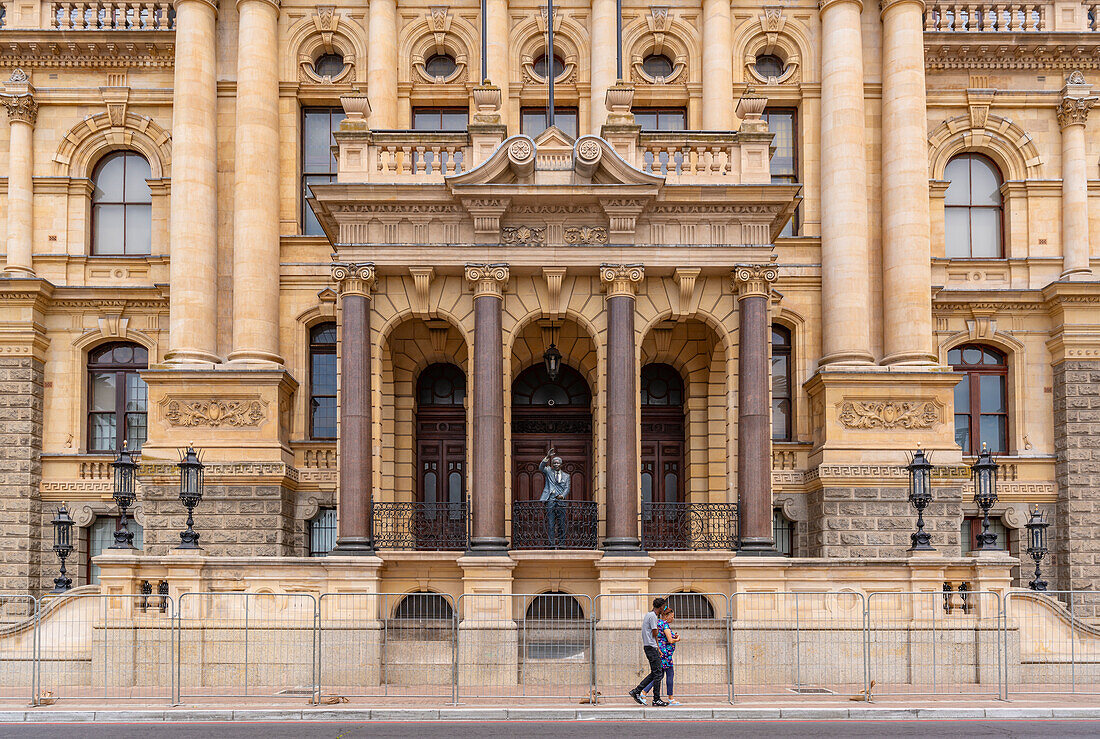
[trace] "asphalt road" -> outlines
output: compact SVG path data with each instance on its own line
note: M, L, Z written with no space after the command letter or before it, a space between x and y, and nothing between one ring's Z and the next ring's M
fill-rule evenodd
M360 739L401 739L426 736L441 739L489 738L556 739L634 739L638 737L657 737L673 739L710 739L714 737L803 737L847 739L854 737L879 737L925 739L929 737L1056 737L1060 739L1092 739L1100 735L1100 721L1060 720L972 720L878 721L842 720L828 721L595 721L539 722L508 721L492 722L368 722L223 723L67 724L0 724L0 737L88 739L159 739L167 737L189 739L238 739L255 736L264 739Z

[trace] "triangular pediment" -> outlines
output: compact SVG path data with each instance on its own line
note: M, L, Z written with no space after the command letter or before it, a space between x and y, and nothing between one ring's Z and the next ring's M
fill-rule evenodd
M466 172L446 177L447 184L456 191L475 186L552 186L619 185L635 187L657 188L665 182L663 177L642 171L627 163L606 140L595 136L583 136L575 141L555 126L542 132L536 139L521 134L504 140L482 164Z

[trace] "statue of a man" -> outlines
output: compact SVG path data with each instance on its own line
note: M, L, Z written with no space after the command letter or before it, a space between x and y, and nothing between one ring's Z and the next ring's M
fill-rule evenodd
M544 488L540 501L546 505L548 536L551 547L557 547L564 536L565 510L565 501L570 491L570 476L562 469L563 465L562 459L555 454L555 450L551 448L541 462L539 468L545 479Z

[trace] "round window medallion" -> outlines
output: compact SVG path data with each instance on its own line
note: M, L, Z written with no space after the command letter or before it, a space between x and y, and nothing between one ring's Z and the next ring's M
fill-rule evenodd
M671 60L667 56L661 55L650 55L645 58L642 63L642 70L649 76L656 79L664 79L670 77L673 71L674 66Z
M336 78L344 69L345 65L343 56L337 53L326 53L318 57L314 62L314 71L320 77Z
M548 64L547 55L543 54L535 60L533 65L534 73L539 77L543 79L547 79ZM555 55L553 61L553 71L555 80L563 74L565 69L565 65L561 58Z
M425 61L424 66L425 72L430 76L439 79L445 79L452 75L457 68L457 64L454 58L446 54L437 54L430 57Z
M781 58L775 55L763 54L756 57L754 68L757 74L764 78L778 78L782 76L786 70L786 64Z

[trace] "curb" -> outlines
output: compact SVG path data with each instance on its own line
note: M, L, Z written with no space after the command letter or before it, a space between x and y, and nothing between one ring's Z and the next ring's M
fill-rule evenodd
M578 721L689 720L789 721L826 720L1049 719L1100 720L1100 707L911 707L730 707L636 708L623 706L603 708L511 708L501 707L469 708L451 707L432 709L405 708L209 709L117 710L0 711L0 724L97 722L102 723L198 722L290 722L294 721L355 722L386 721L424 722L429 721Z

